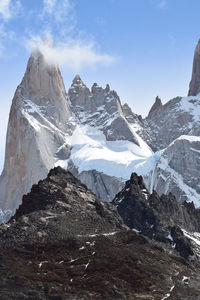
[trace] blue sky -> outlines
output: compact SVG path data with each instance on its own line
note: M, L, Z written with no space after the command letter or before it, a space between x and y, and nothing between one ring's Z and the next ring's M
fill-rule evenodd
M199 16L200 6L200 0L83 0L0 0L0 102L1 106L0 115L0 169L2 168L4 152L6 128L10 105L16 88L23 76L31 49L43 39L50 36L54 41L57 48L50 58L58 60L67 90L76 73L80 74L84 82L90 87L94 81L103 86L107 83L117 91L123 103L127 102L135 112L144 116L147 114L156 96L160 96L164 103L177 95L183 96L187 94L189 82L191 75L193 54L195 46L200 36L200 20Z

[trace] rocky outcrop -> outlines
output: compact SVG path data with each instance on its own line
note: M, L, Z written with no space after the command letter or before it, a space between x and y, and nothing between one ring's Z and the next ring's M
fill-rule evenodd
M162 299L168 294L175 299L190 300L197 300L200 292L199 278L200 278L198 262L192 265L180 257L169 252L168 249L149 239L126 228L116 210L111 204L103 204L78 180L70 173L58 168L51 170L46 179L33 186L31 192L23 198L23 202L10 222L0 226L0 299L96 299Z
M155 239L161 242L168 243L179 252L182 256L186 258L190 255L193 255L193 249L190 240L185 237L182 229L192 232L200 232L200 210L195 209L194 204L185 202L183 204L179 204L173 194L159 196L155 191L150 195L144 184L142 177L133 173L129 181L127 181L123 190L117 195L113 201L113 203L117 208L119 213L127 226L147 236L152 239Z
M159 195L166 194L172 192L175 196L178 202L182 202L186 201L190 202L193 201L196 207L200 207L200 181L199 177L200 157L200 138L195 136L181 136L172 143L165 149L161 151L158 159L152 171L148 174L144 176L144 178L147 188L151 191L156 190Z
M192 76L189 88L188 96L196 96L199 92L200 94L200 40L199 40L195 50L193 62Z

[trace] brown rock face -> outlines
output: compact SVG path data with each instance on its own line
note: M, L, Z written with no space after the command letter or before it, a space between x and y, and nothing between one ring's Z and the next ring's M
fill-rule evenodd
M190 84L189 89L188 96L196 96L200 91L200 40L199 40L195 50L193 62L192 78Z

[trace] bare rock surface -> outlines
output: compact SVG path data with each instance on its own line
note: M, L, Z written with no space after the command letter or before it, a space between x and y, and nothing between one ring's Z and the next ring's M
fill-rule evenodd
M14 211L18 206L24 193L29 191L33 183L37 183L40 179L45 178L50 168L54 165L56 153L59 147L65 143L65 134L63 130L70 135L71 130L69 121L70 115L70 111L66 99L66 92L60 72L57 66L51 65L47 65L42 55L36 51L30 57L24 77L17 89L13 100L9 118L6 143L6 148L4 168L0 180L0 204L2 209ZM66 146L66 157L68 157L70 152Z
M96 170L90 170L88 171L84 171L80 173L77 177L85 184L86 184L89 189L93 191L97 198L104 202L111 202L114 198L117 193L124 187L124 180L116 177L110 176L107 175L101 172L97 172Z
M152 116L155 112L156 111L160 110L161 108L162 110L162 104L161 99L157 96L154 103L149 112L148 117Z

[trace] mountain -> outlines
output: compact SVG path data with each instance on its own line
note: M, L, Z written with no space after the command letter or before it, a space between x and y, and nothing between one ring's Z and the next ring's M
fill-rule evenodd
M181 135L200 136L200 131L199 127L200 121L200 96L199 95L195 96L191 96L182 98L181 97L177 97L171 100L165 104L156 108L145 120L148 131L155 146L156 150L160 150L165 148L176 139L180 137Z
M166 299L169 295L172 299L193 300L199 299L200 289L199 281L200 277L198 259L191 262L180 257L176 251L168 246L149 239L127 228L123 223L115 207L110 203L101 203L90 190L70 173L58 167L50 171L46 179L33 186L30 193L23 197L22 203L13 218L6 224L0 226L0 248L1 252L0 267L0 299L114 299ZM141 181L136 175L132 175L132 179Z
M156 190L159 195L166 194L171 192L175 195L178 202L193 201L196 207L200 207L200 180L199 176L200 158L200 137L196 136L191 136L187 135L185 136L181 136L174 141L166 148L159 153L156 164L152 170L144 176L145 183L150 192Z
M200 206L199 188L200 184L198 174L200 158L200 146L199 142L200 130L200 97L198 93L199 55L199 42L195 51L192 78L188 97L176 97L163 105L158 95L146 119L134 113L126 103L122 105L118 94L107 85L104 89L95 82L90 90L77 74L73 80L71 87L66 92L61 74L57 65L47 62L39 50L35 50L30 57L24 77L14 96L11 108L8 125L4 168L0 180L0 218L1 222L7 221L14 212L21 202L22 196L30 191L32 185L47 176L49 170L56 166L60 166L72 173L84 183L104 202L110 202L124 186L125 182L133 172L143 176L147 189L152 193L155 189L159 195L166 194L173 192L178 202L193 201L196 207Z
M151 191L156 190L160 195L172 192L180 202L185 200L194 202L198 208L200 205L200 200L199 189L200 183L198 174L200 159L200 142L199 138L200 134L200 100L199 95L182 98L178 97L159 107L155 110L145 119L146 127L151 136L152 141L157 150L151 159L154 161L150 170L143 174L147 188Z
M19 205L23 195L29 192L32 185L47 176L49 170L55 166L61 166L68 169L87 184L98 196L102 201L111 201L123 186L125 180L129 178L134 166L143 161L152 154L152 150L135 131L125 117L119 97L116 92L110 89L108 84L104 90L95 83L89 91L78 74L74 79L68 93L66 92L61 74L58 66L47 62L39 50L35 50L30 57L24 77L17 89L13 99L9 118L6 143L6 151L4 167L0 180L0 194L1 220L6 221Z
M146 236L157 241L169 244L180 253L180 255L186 258L193 254L193 247L190 240L188 238L188 234L192 235L194 232L199 233L200 231L200 210L195 208L194 203L187 203L186 201L180 204L177 201L173 194L159 196L155 191L151 195L147 190L142 177L134 173L133 173L129 181L127 181L124 188L116 196L113 201L113 203L116 207L125 224L130 228L137 231ZM189 233L185 236L185 231ZM199 242L197 242L198 246ZM198 251L197 255L199 255Z
M70 116L70 112L66 98L66 92L60 72L57 66L51 65L47 65L41 53L35 51L30 57L24 77L17 89L14 96L10 112L7 133L5 159L4 168L0 180L0 201L2 209L14 211L18 206L23 195L29 191L33 183L37 183L39 179L45 178L49 170L54 163L54 158L52 154L59 155L58 149L65 143L65 132L70 134L71 130L69 120ZM65 152L66 158L69 154L70 150L66 145Z
M145 183L150 192L156 190L159 195L167 194L171 191L179 202L185 201L193 201L196 207L200 207L200 192L199 188L200 184L199 178L200 148L199 140L200 132L200 96L198 92L200 89L200 81L199 77L200 71L200 42L198 42L195 50L192 75L189 92L187 97L177 97L162 105L161 101L157 98L148 115L144 122L156 151L153 160L152 168L144 174Z

